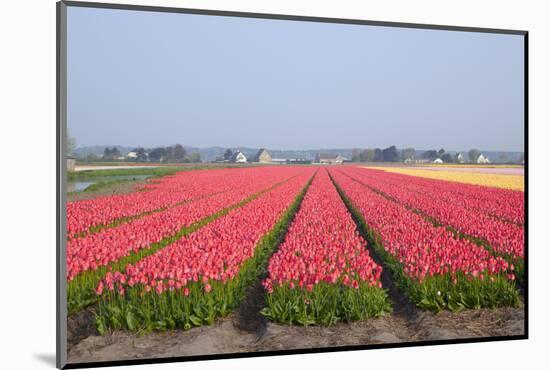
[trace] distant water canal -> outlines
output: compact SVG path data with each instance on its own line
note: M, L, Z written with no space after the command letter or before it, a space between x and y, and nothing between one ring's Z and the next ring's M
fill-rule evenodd
M109 176L96 177L88 179L80 179L67 182L67 192L79 192L83 191L91 185L101 182L107 182L117 180L143 180L152 176L150 175L115 175Z

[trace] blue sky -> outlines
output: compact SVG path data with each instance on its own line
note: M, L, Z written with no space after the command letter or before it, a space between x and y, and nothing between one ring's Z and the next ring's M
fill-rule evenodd
M410 146L420 149L439 148L463 150L475 147L484 150L522 151L524 135L523 76L523 36L272 20L68 7L68 127L78 146L113 144L150 147L178 143L188 146L263 147L274 149L299 149Z

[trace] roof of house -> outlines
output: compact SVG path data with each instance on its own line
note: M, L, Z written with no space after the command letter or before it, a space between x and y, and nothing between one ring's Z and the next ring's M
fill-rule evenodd
M253 156L253 161L258 161L263 152L265 152L269 155L270 155L268 151L266 150L268 149L262 148L261 149L260 148L254 157Z
M233 153L233 154L231 158L232 161L235 161L240 153L241 154L246 158L246 155L240 151L238 150L234 152Z
M340 155L333 153L320 152L318 155L319 159L322 160L331 160L329 159L335 160L339 158L343 158Z

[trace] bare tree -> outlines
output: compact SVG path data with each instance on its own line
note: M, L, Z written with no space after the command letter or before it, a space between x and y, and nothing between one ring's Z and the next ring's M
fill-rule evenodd
M413 148L405 148L407 149L403 149L401 153L401 159L404 160L409 159L413 159L415 156L415 149Z

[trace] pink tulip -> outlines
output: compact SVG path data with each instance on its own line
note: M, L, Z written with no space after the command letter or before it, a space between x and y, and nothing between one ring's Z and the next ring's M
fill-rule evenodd
M271 257L268 268L269 276L263 283L269 293L273 293L273 288L288 283L289 288L294 289L297 281L298 288L311 292L316 285L323 281L332 284L339 284L338 278L343 274L342 284L355 288L359 287L360 282L349 277L358 275L361 282L374 287L379 279L382 268L374 263L370 257L367 249L365 240L360 237L354 222L345 205L331 182L326 170L322 169L317 174L310 186L290 227L284 241L279 247L278 252Z

